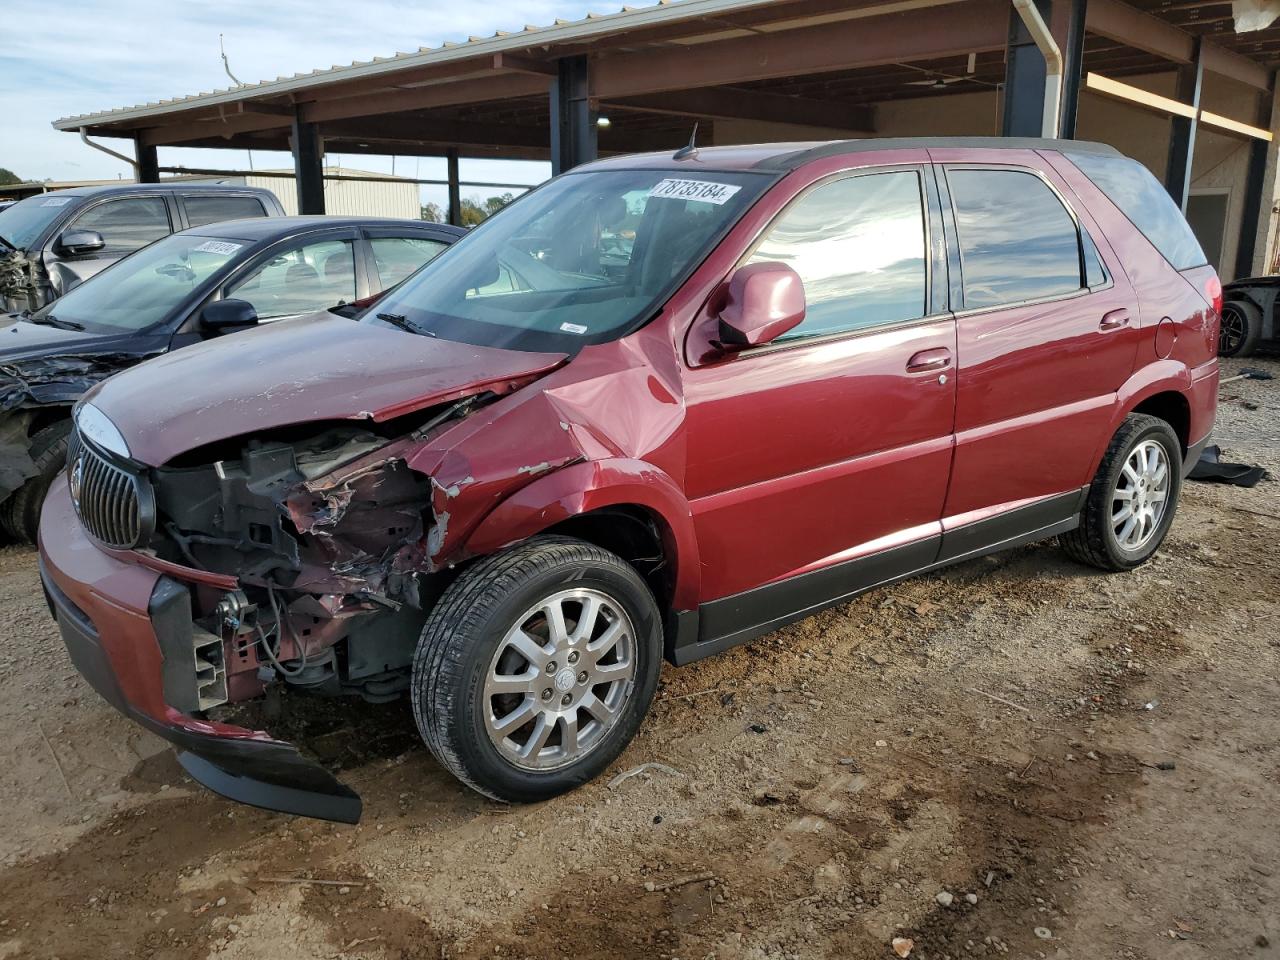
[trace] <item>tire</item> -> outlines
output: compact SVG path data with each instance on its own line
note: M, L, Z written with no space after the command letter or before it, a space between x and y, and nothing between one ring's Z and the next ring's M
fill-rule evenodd
M1153 416L1137 413L1128 415L1112 439L1089 488L1079 527L1058 538L1068 555L1079 562L1112 572L1130 570L1147 561L1159 548L1173 521L1180 495L1182 479L1181 443L1168 423ZM1150 458L1162 459L1165 474L1158 483L1129 462L1140 449ZM1126 494L1130 506L1135 500L1153 511L1149 522L1136 518L1133 526L1122 516ZM1144 490L1136 486L1134 476L1148 480ZM1154 446L1159 452L1150 454Z
M1224 357L1246 357L1253 354L1261 337L1263 319L1261 310L1252 302L1238 299L1226 301L1222 307L1218 354Z
M37 431L30 439L30 453L38 474L29 479L0 506L0 524L9 535L20 542L36 543L41 507L51 484L66 463L71 421L68 419L56 422Z
M588 543L564 537L544 535L477 561L448 587L426 620L414 657L411 692L414 717L424 741L441 764L465 784L490 798L515 802L539 802L575 788L601 774L633 738L652 700L659 675L662 644L661 614L650 590L633 568L616 555ZM560 645L552 649L553 620L537 610L545 602L560 608ZM583 624L588 602L595 604L586 637L570 638ZM515 634L520 626L533 647ZM523 721L519 727L498 728Z

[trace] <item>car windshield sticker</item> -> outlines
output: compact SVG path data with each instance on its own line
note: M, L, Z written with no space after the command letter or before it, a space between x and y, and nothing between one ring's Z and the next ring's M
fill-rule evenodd
M209 240L193 248L193 252L203 252L217 254L229 255L233 254L241 248L243 244L221 241L217 241Z
M559 329L564 332L576 334L585 334L588 330L587 326L565 322L561 324Z
M67 198L49 198L43 201L39 206L46 207L59 207L67 205L71 202L71 198Z
M666 198L690 200L718 205L722 205L736 194L741 188L735 185L704 181L667 178L655 185L649 192L650 198Z

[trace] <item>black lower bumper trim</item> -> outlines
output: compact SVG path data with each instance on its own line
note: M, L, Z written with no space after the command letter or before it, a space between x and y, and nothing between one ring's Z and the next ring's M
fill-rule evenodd
M192 777L221 796L261 808L344 823L358 823L363 806L358 795L321 766L303 757L296 747L280 741L202 733L163 723L132 705L124 695L91 620L54 583L41 563L40 575L72 663L100 696L116 709L177 748L179 761Z

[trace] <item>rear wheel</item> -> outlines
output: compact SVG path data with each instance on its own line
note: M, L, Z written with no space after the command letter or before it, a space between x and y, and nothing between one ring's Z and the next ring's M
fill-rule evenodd
M1261 336L1262 324L1262 312L1256 305L1248 301L1240 300L1225 301L1222 308L1218 352L1222 357L1247 357L1253 353Z
M1088 493L1079 528L1059 537L1067 553L1077 561L1110 571L1129 570L1145 562L1159 548L1173 520L1181 490L1182 462L1180 442L1167 422L1146 414L1130 414L1112 439Z
M599 775L625 747L638 728L654 694L660 666L661 634L659 610L646 584L624 560L594 545L563 537L541 537L488 557L466 570L444 593L425 624L415 657L412 688L413 713L425 742L440 762L466 784L493 798L521 802L542 800L563 793Z
M0 506L0 525L13 539L34 543L37 539L41 507L51 484L66 463L71 423L69 419L46 426L31 436L29 451L38 473L29 479Z

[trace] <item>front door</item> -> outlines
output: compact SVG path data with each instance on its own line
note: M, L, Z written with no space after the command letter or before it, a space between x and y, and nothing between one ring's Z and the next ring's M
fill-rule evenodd
M792 265L804 282L808 313L801 325L771 344L687 370L685 388L689 441L686 483L701 555L703 604L702 634L726 638L761 631L750 629L863 586L857 579L907 571L865 567L856 575L847 564L887 554L913 569L928 564L935 554L951 456L954 401L955 322L945 308L945 275L930 238L941 239L930 169L905 166L851 172L814 184L780 213L743 262L778 261ZM783 589L805 582L800 595L774 595L761 606L759 587L772 584Z

